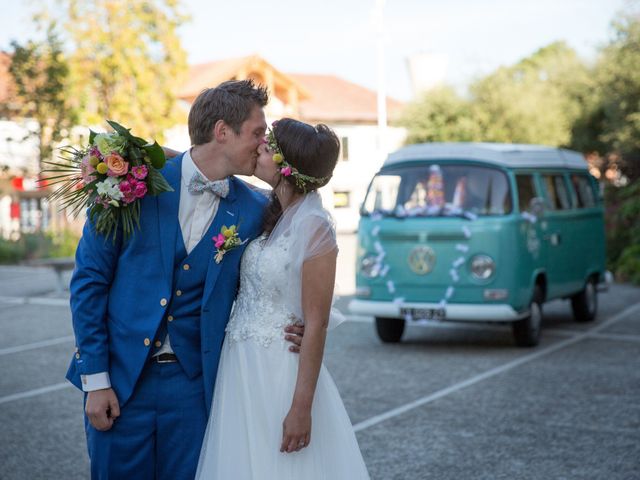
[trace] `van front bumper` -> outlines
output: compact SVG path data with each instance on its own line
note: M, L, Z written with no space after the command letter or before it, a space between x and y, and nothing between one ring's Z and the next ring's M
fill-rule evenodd
M445 305L445 320L462 321L513 322L529 316L529 311L518 312L507 304L452 304ZM354 299L349 304L349 309L352 314L368 316L394 318L402 319L401 308L419 309L438 309L442 307L437 303L396 302L377 301Z

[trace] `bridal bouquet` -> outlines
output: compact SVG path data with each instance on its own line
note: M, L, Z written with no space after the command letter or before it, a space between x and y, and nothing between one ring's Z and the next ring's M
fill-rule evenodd
M156 195L173 190L159 171L164 165L166 160L162 149L156 142L150 143L143 139L132 135L130 130L112 121L107 121L114 131L110 133L97 133L90 130L89 143L85 148L66 147L62 149L63 155L61 160L54 162L45 162L52 167L43 171L47 176L46 181L50 184L60 186L50 197L54 200L59 198L62 202L61 208L70 207L75 217L84 208L89 208L89 215L95 226L97 232L115 240L119 228L121 228L124 238L128 238L140 224L140 200L148 195Z

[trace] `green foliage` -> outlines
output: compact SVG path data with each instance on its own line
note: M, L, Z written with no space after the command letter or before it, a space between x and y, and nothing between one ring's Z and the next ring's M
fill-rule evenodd
M9 70L15 89L15 93L11 101L4 104L3 112L6 116L32 119L36 121L38 128L28 135L37 137L40 162L51 159L54 145L62 140L68 130L77 121L76 113L70 103L67 93L69 77L69 67L63 52L61 40L56 32L55 23L50 23L47 29L45 42L28 41L24 46L12 41L12 59Z
M79 236L71 230L63 230L58 233L47 232L45 233L41 232L30 234L23 234L18 241L7 240L0 238L0 264L16 264L26 261L47 258L54 258L69 257L74 256L79 239Z
M640 22L638 14L624 13L613 23L614 37L603 49L599 60L594 70L595 85L592 89L592 100L575 126L572 145L580 150L597 152L601 155L614 154L616 165L628 179L633 180L640 178Z
M494 73L474 83L470 89L478 114L477 118L485 141L515 143L528 143L561 146L567 145L571 139L571 127L581 113L582 100L585 95L589 79L587 70L574 51L561 41L543 48L513 66L501 68Z
M101 124L105 118L113 118L130 126L143 137L162 139L163 132L179 120L175 94L187 69L186 54L181 46L176 30L186 19L175 0L130 0L124 4L107 0L61 0L61 14L66 16L69 41L73 48L70 59L74 95L82 112L81 124Z
M408 106L400 122L409 129L407 143L441 141L482 141L516 143L530 143L563 146L570 143L573 123L581 114L585 98L589 93L589 72L572 49L560 42L549 45L511 67L504 67L472 84L469 100L458 96L451 88L445 87L428 92L421 98Z
M606 217L607 247L607 258L608 268L615 272L617 279L624 281L631 281L640 285L640 180L624 187L608 186L605 192L605 203L607 207Z
M424 95L418 100L407 107L399 121L400 125L405 126L408 130L407 143L459 141L477 141L482 139L482 134L479 123L474 120L472 103L459 97L454 90L448 87L444 87L432 91Z

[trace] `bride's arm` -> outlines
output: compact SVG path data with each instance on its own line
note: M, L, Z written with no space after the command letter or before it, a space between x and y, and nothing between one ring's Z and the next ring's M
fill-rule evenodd
M337 248L329 253L315 257L305 262L302 269L302 306L305 325L305 329L300 350L298 374L291 407L283 423L283 436L280 451L285 452L298 451L309 444L311 435L311 409L319 373L321 368L335 280Z

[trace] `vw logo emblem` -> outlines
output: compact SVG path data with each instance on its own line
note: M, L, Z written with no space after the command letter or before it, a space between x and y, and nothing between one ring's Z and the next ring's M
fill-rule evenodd
M408 262L409 266L413 272L419 275L424 275L432 271L435 265L436 257L434 250L427 246L416 246L410 253L408 257Z

